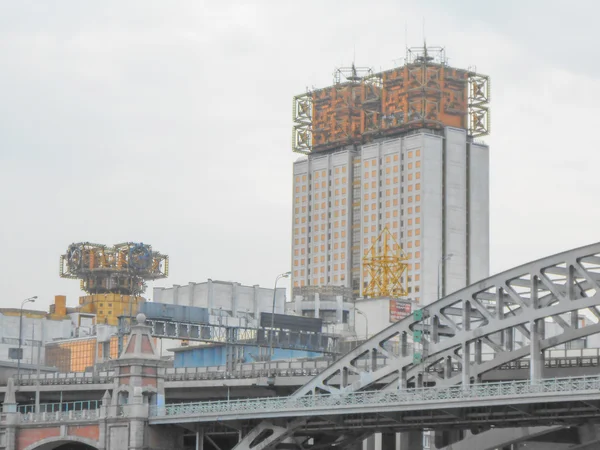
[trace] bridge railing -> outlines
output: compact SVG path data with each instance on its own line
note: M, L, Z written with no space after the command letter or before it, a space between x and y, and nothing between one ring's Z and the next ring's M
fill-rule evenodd
M55 422L78 421L97 420L100 416L100 409L85 409L77 411L73 410L67 411L43 412L38 413L30 412L20 415L20 423L32 423Z
M101 405L101 400L86 400L82 401L61 402L55 403L41 403L39 406L39 413L52 413L76 411L92 410L99 409ZM24 405L22 404L17 406L17 411L22 414L35 413L36 408L35 404L28 404Z
M269 362L254 362L252 363L242 363L235 365L234 371L227 371L225 366L194 367L178 368L166 368L165 381L207 380L251 378L266 377L269 373ZM41 374L39 378L34 374L20 374L20 384L24 386L35 385L38 380L41 385L99 384L113 383L115 373L111 371L102 371L95 374L91 372L69 373L51 373ZM595 366L600 365L600 348L588 348L587 349L553 350L545 352L545 366L550 367L566 367ZM276 377L315 376L328 367L331 362L324 360L307 360L303 361L273 361L271 369ZM529 369L529 358L524 358L500 366L499 370ZM433 372L444 369L442 365L430 367L428 371ZM481 358L485 361L492 358L493 354L484 353ZM460 364L454 362L453 371L457 372L461 370ZM386 365L386 358L379 358L378 365ZM366 366L367 361L359 361L357 367Z
M24 386L29 385L34 385L39 381L39 385L57 385L80 384L103 384L112 383L114 379L114 372L110 371L102 371L95 373L91 372L47 373L40 374L39 377L35 374L21 374L18 378L19 384Z
M150 415L154 417L218 415L233 415L243 413L267 413L290 412L326 408L342 408L360 405L368 406L408 404L421 404L428 401L467 400L511 396L521 396L535 394L560 393L569 393L600 390L600 376L578 377L547 379L531 383L529 380L505 382L476 384L467 386L456 386L441 388L418 388L395 391L365 391L346 394L328 394L319 396L260 398L173 404L162 406L151 406Z

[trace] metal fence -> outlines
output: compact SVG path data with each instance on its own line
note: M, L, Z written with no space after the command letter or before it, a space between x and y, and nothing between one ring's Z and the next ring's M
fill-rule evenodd
M38 413L27 413L20 416L21 423L30 423L53 422L80 421L95 420L100 417L100 409L90 409L88 410L82 410L76 411L72 410L68 411L44 412Z
M498 398L510 396L526 396L551 393L570 393L590 391L597 393L600 389L600 377L594 377L561 378L541 380L533 383L528 380L507 382L475 384L464 387L460 386L441 388L420 388L392 391L373 391L359 392L340 395L332 394L314 396L244 399L174 404L162 406L151 406L150 415L154 417L171 417L196 415L200 416L221 415L234 415L242 413L268 413L276 416L283 412L292 413L305 410L331 409L340 413L347 407L364 406L402 405L413 404L417 407L428 401L466 400L474 402L481 399Z
M165 381L209 380L255 378L269 376L269 362L237 363L232 370L228 371L226 366L167 368L165 374ZM20 385L34 385L39 381L40 385L102 384L112 383L114 379L114 371L102 371L95 373L90 372L70 373L54 373L40 374L39 378L34 374L20 374ZM562 368L596 366L600 365L600 349L596 348L589 349L553 350L545 352L545 367ZM316 376L332 363L328 360L306 360L304 361L272 361L271 372L277 377ZM499 366L499 370L529 369L529 358L524 358ZM442 364L428 368L429 372L443 371L445 367ZM454 363L452 368L453 372L459 372L462 364ZM367 364L367 360L360 360L356 363L358 368ZM493 354L482 354L484 361L492 359ZM379 358L377 366L386 364L386 358Z
M61 402L57 403L44 403L39 405L39 413L52 413L76 411L93 410L98 409L101 405L101 400L86 400L84 401ZM29 404L27 405L18 405L18 412L22 414L35 413L36 408L34 404Z

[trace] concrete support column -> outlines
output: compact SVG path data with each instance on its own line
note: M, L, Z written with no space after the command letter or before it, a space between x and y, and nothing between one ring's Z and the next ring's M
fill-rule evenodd
M141 420L129 420L129 446L128 450L144 450L146 447L144 442L145 432L145 421Z
M0 428L4 428L5 436L4 435L6 448L3 450L16 450L16 438L17 428L19 421L19 415L17 411L16 390L13 377L8 379L7 388L3 405L2 410L5 420L0 423Z
M409 432L404 432L400 433L399 450L423 450L423 431L411 431Z
M314 316L315 318L319 318L320 302L320 298L319 293L315 293L314 296Z
M381 436L381 449L384 450L395 450L397 446L397 434L395 433L382 433Z
M363 441L363 450L377 450L375 444L375 435L372 435Z
M195 450L204 450L204 430L199 430L201 431L196 432L196 441Z

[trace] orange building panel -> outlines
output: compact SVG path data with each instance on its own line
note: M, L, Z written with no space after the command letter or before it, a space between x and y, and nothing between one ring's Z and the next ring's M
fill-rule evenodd
M367 143L378 137L398 134L414 128L424 128L441 129L447 126L466 129L472 137L482 136L489 133L489 117L487 105L489 101L489 78L471 71L454 68L446 64L443 49L435 49L442 56L436 60L429 48L421 48L415 53L408 52L406 65L375 74L368 69L362 77L355 68L337 69L336 85L313 91L294 98L294 119L293 150L302 153L320 152L347 145ZM346 80L342 81L339 74L343 74Z

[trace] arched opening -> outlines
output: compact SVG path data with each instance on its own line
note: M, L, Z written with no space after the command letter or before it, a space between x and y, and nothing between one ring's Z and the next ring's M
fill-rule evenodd
M97 450L96 447L91 446L86 444L75 442L69 442L59 445L60 446L54 448L53 450Z
M96 441L84 438L72 436L72 437L61 438L57 437L44 439L33 444L25 448L24 450L97 450L97 445Z

